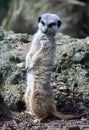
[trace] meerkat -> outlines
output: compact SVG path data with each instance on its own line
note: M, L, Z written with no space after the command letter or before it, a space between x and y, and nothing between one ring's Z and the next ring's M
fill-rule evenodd
M74 116L76 115L67 115L61 114L58 112L57 112L55 103L52 89L50 85L50 83L51 75L54 63L55 53L56 50L55 35L58 31L61 25L61 20L56 14L46 13L45 13L38 18L38 30L36 34L34 36L32 42L31 47L26 56L26 60L27 76L27 86L25 94L25 100L27 107L27 111L28 109L29 113L34 115L37 117L37 121L41 121L46 118L46 117L51 115L56 117L60 119L69 119L78 118L82 116L83 115Z

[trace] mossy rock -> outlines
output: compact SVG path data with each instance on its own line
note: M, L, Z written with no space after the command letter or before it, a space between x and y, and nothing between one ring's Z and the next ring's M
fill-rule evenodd
M61 78L59 80L65 81L67 84L67 88L68 88L73 91L75 86L78 88L78 92L80 89L80 91L85 92L85 89L89 90L89 38L83 39L78 39L72 38L68 36L66 36L58 35L57 38L58 39L57 44L58 42L57 46L56 61L57 70L56 71L60 70L59 71L58 73L59 75L57 76ZM64 37L64 39L62 38L59 37ZM88 92L87 95L89 92L89 91L86 92Z
M78 93L82 93L84 99L89 99L89 51L89 36L85 39L80 39L72 38L68 36L61 34L56 35L57 48L55 61L55 65L52 74L51 82L51 86L57 90L67 94L70 92ZM30 42L32 38L33 37L27 34L17 34L11 31L6 31L0 28L2 33L1 32L0 48L0 92L2 96L4 101L10 109L17 110L19 109L21 104L24 104L24 94L26 87L26 79L25 64L25 60L26 54L30 46ZM24 64L21 68L17 66L19 65L17 64ZM62 103L62 101L59 102Z
M24 94L22 90L21 92L21 89L19 85L7 85L3 87L4 89L3 94L3 98L6 105L12 110L16 110L20 111L24 109L25 107L24 99L23 98L23 94Z

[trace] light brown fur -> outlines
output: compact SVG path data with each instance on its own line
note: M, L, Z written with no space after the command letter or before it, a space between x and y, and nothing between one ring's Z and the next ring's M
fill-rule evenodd
M38 31L35 35L32 42L31 48L26 57L26 66L28 69L29 70L30 68L30 72L27 72L27 87L25 95L25 99L28 111L29 111L38 118L36 119L40 121L50 115L54 116L60 119L69 119L78 118L82 116L83 115L74 116L76 115L66 115L58 113L56 109L53 93L52 89L50 85L51 74L52 72L54 61L56 46L55 40L54 38L54 34L43 34L39 29Z
M25 101L29 103L26 103L29 111L31 111L32 114L36 116L38 120L41 120L45 118L49 115L51 115L55 116L60 119L69 119L78 118L82 116L82 115L75 116L71 115L67 115L61 114L56 111L56 107L55 104L52 90L50 86L50 81L53 65L53 61L55 53L55 50L56 44L53 37L50 37L50 38L45 35L43 35L41 39L44 44L43 48L42 48L39 46L38 52L40 53L35 52L33 52L37 54L36 55L34 54L32 58L33 61L32 62L34 65L31 64L32 70L31 69L30 74L33 78L33 81L30 82L33 82L33 86L30 86L30 83L29 86L30 92L27 88L25 95ZM32 80L31 78L30 80Z

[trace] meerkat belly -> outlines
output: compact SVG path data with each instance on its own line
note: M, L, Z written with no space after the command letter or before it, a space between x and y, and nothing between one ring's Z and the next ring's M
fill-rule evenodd
M47 52L43 52L43 56L44 56L40 61L40 63L36 65L33 72L34 74L35 84L35 88L39 88L40 86L44 89L46 89L49 85L50 87L50 80L53 67L53 63L54 59L53 60L54 56L54 55L53 51L55 50L50 50L49 52L45 51Z

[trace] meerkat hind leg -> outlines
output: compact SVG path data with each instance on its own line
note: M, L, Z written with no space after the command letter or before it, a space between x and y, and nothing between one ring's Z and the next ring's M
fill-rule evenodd
M35 123L40 123L45 122L48 117L47 115L46 117L38 118L33 121Z
M25 112L31 115L32 115L32 112L30 110L30 90L28 88L25 93L25 97L26 107L27 107Z
M31 111L27 109L25 112L26 114L33 115Z

